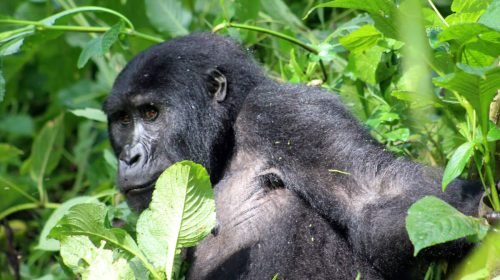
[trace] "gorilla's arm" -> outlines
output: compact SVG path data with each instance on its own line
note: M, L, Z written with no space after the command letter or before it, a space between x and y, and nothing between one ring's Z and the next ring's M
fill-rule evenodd
M416 201L426 195L434 195L448 202L461 211L469 215L475 215L480 197L480 187L470 186L465 182L457 180L450 185L444 194L440 188L442 174L440 170L429 168L402 158L397 158L374 141L333 94L322 90L301 86L279 85L269 85L256 89L256 93L249 96L241 113L238 124L244 133L245 142L251 147L259 147L263 156L271 155L270 164L280 169L285 186L298 194L308 203L332 223L344 228L346 236L356 252L366 257L382 272L387 276L395 276L398 271L404 271L404 265L413 265L413 249L404 226L407 209ZM447 257L463 250L452 249L456 246L462 246L456 241L444 250L437 250L436 254L443 253Z

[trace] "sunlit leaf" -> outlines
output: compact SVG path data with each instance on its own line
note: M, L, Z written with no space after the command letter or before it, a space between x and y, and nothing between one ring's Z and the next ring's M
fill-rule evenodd
M150 207L141 214L137 223L138 240L139 246L146 254L155 267L167 273L167 278L171 280L173 272L177 270L178 266L173 264L180 248L194 246L208 234L215 225L215 206L212 188L208 174L202 166L188 161L182 161L171 166L160 176L157 182Z
M490 0L454 0L451 5L451 9L454 13L446 17L446 22L450 25L469 22L476 22L483 13L488 6Z
M438 244L465 237L476 237L481 240L487 233L488 227L482 223L480 219L467 216L463 214L445 202L433 196L426 196L413 204L409 209L406 219L406 228L409 235L410 239L414 246L414 255L416 256L420 250Z
M80 203L70 208L67 213L50 232L49 237L62 241L69 236L86 236L95 244L101 244L101 241L106 241L108 245L118 248L127 252L133 256L138 257L146 267L150 267L150 265L131 236L125 230L118 228L105 227L106 221L107 210L105 205L100 203Z
M99 247L96 247L87 236L70 236L65 238L61 242L61 255L64 263L74 271L80 273L83 280L97 280L106 279L113 280L134 279L134 273L127 259L122 255L108 249L104 249L106 242L102 241Z

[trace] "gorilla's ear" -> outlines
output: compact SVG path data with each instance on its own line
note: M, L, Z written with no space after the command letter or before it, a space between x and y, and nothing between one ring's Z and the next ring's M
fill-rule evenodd
M212 69L208 71L208 88L209 92L217 102L221 102L225 100L227 92L227 80L225 76L217 69Z

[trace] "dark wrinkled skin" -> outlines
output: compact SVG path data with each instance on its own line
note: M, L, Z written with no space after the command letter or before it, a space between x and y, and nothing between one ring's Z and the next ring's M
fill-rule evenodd
M406 212L410 205L424 195L436 195L469 215L475 215L481 194L478 186L457 180L450 185L445 193L440 192L441 172L394 156L374 141L334 94L318 88L277 83L267 78L249 56L233 41L211 34L195 34L154 46L134 58L119 75L104 108L108 116L111 143L119 159L118 186L125 195L130 206L140 211L150 203L153 183L164 169L179 160L192 160L205 166L209 172L215 191L217 226L210 235L188 254L188 261L192 264L188 273L189 279L270 279L278 272L281 279L354 279L359 271L362 279L420 279L429 261L442 257L450 259L462 256L468 246L464 241L451 242L423 252L416 258L412 257L413 249L404 226Z

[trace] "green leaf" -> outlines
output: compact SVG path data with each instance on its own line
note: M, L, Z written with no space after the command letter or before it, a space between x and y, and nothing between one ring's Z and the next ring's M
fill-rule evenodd
M396 6L393 1L387 0L373 0L369 1L361 0L337 0L318 5L309 10L305 17L306 17L315 9L323 7L342 8L355 9L364 11L368 12L375 22L375 26L383 33L388 37L393 38L397 38L397 29L395 25L396 19L396 13L397 11Z
M34 132L34 128L33 119L29 115L23 114L9 114L1 116L4 118L0 122L0 132L4 133L8 135L23 136L32 136Z
M30 174L34 181L41 183L43 180L44 176L50 174L58 164L60 160L64 144L63 123L64 115L62 115L51 121L47 122L35 138L32 145Z
M370 84L375 85L380 81L378 75L378 66L382 59L384 53L386 49L379 46L374 46L362 52L354 52L350 53L349 57L349 61L345 71L352 72L355 77Z
M103 156L107 164L115 171L117 171L117 166L118 164L116 156L108 149L107 149L103 151Z
M215 225L215 206L212 188L208 174L202 166L188 161L182 161L171 166L158 178L150 207L141 214L137 223L138 240L139 246L146 254L156 268L161 269L167 273L167 278L171 280L173 272L178 269L174 264L175 256L180 248L194 246L207 235Z
M86 45L83 49L78 59L77 67L81 68L87 63L90 58L97 56L101 56L108 52L112 45L118 40L120 32L122 32L124 28L124 24L122 20L112 27L101 36L91 39Z
M255 20L257 17L260 10L261 6L260 2L252 0L235 0L234 3L235 11L235 15L238 21L240 22L244 22L248 20Z
M469 13L474 12L481 11L487 8L490 1L491 0L455 0L452 2L451 9L452 11L458 13Z
M476 237L480 240L487 234L488 226L482 224L480 219L467 216L463 214L445 202L433 196L427 196L415 202L409 209L406 219L406 228L409 235L410 239L414 246L414 256L416 256L420 250L427 247L453 240L465 237Z
M261 0L260 2L261 8L264 12L272 18L283 23L285 23L294 28L299 28L303 27L303 24L289 8L288 5L281 0Z
M492 142L500 140L500 128L498 128L494 126L492 126L488 132L487 136L487 140L490 142Z
M444 42L452 40L456 40L460 45L462 45L474 40L481 39L487 39L488 41L495 42L500 35L500 33L495 30L488 27L482 24L478 23L464 23L460 24L453 25L444 30L439 34L439 38L440 42ZM490 36L494 36L491 39Z
M114 246L122 249L136 256L143 256L135 242L129 234L122 229L118 228L111 228L105 227L105 219L107 212L106 205L99 203L80 203L70 208L67 213L51 231L48 236L58 240L62 240L66 237L72 235L81 235L88 236L95 244L99 244L102 239L110 243Z
M476 22L483 13L488 6L490 0L454 0L451 5L451 9L454 13L447 17L446 18L446 22L451 25L469 22Z
M5 84L6 86L5 78L4 78L2 69L0 67L0 101L1 103L4 99L5 93Z
M86 108L84 109L80 109L70 110L70 112L77 116L83 117L88 119L106 123L107 122L107 118L105 114L102 110L93 108Z
M500 31L500 16L499 18L500 10L500 0L492 0L490 4L486 10L480 18L478 22L485 25L498 31Z
M26 27L5 31L0 33L0 43L2 43L2 44L15 39L18 38L23 38L34 33L34 28L30 26L26 26Z
M147 16L152 25L160 32L169 34L175 36L187 35L189 32L187 29L191 23L192 15L190 12L183 8L181 1L171 0L146 0L145 3Z
M106 242L102 240L100 247L96 247L87 236L71 236L61 240L61 255L65 264L74 271L81 274L83 280L92 280L109 279L113 280L130 279L134 279L134 273L127 259L122 254L108 249L104 249Z
M470 142L466 142L456 149L446 167L444 171L442 182L442 190L444 191L449 183L460 175L465 167L465 166L473 154L474 145Z
M382 38L382 34L372 25L364 25L357 30L344 37L340 38L339 41L344 47L351 51L359 52L367 49L372 47L377 44L378 40Z
M19 156L23 154L23 151L19 149L12 145L5 143L0 143L0 163L5 164L5 163L14 162L19 162Z
M476 71L467 70L468 73L462 70L459 70L454 73L442 77L436 78L432 81L437 85L452 90L465 97L469 103L473 106L474 110L478 113L481 127L488 128L488 117L490 104L500 87L500 67L495 68L490 70L486 69L476 68Z
M409 138L410 134L410 130L407 128L401 128L394 130L384 134L384 137L389 141L393 141L393 142L397 141L401 141L406 142Z
M48 237L49 234L52 229L63 216L68 213L69 209L75 205L85 203L96 203L98 202L96 198L88 196L82 196L73 198L65 202L54 211L44 225L41 233L40 234L40 239L37 247L35 248L38 249L48 251L57 251L60 249L60 245L59 241Z
M19 52L24 41L24 37L20 37L9 41L5 43L2 43L1 47L0 45L0 57L3 56L7 56Z
M125 251L133 256L137 257L148 270L155 275L155 278L160 278L159 274L154 270L133 239L125 230L118 228L112 228L105 226L106 222L107 209L105 205L101 203L81 203L70 208L68 212L50 232L49 237L62 241L69 236L86 236L95 244L100 244L101 241L106 241L108 245Z

